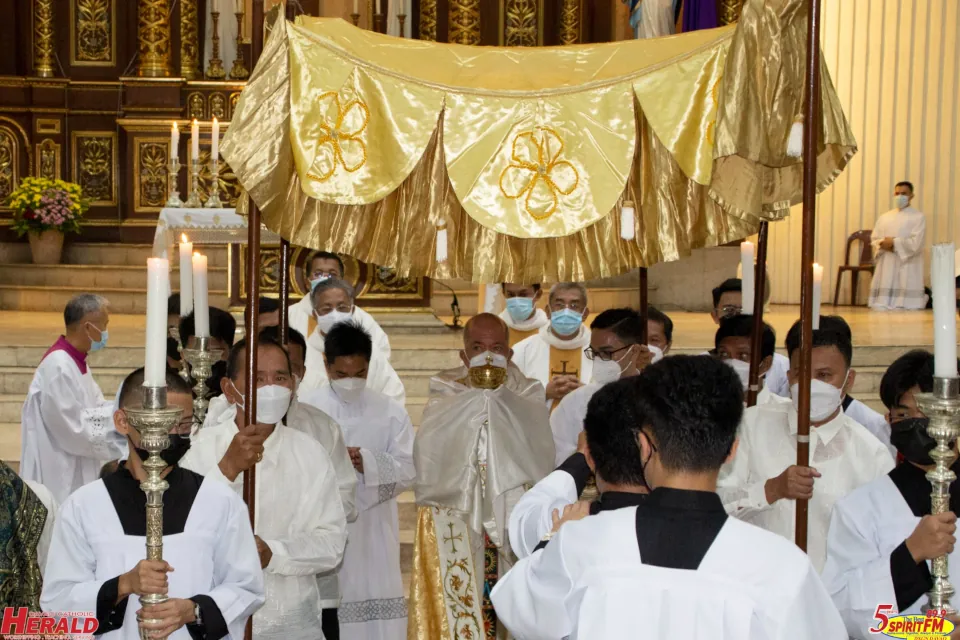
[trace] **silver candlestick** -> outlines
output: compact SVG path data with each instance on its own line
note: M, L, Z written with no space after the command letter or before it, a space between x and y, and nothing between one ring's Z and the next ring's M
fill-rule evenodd
M916 394L917 406L929 419L928 434L936 441L936 446L929 454L936 464L935 468L927 472L926 477L932 485L931 502L931 514L941 514L950 511L950 486L957 477L950 467L957 458L953 445L960 435L960 378L934 377L933 393ZM932 571L933 587L928 593L929 600L928 609L940 612L944 615L952 615L956 613L950 602L956 590L948 579L948 556L944 555L932 560Z
M196 337L197 343L196 349L183 349L183 355L191 366L191 373L195 384L193 388L195 393L194 406L194 424L202 427L209 403L208 398L210 394L205 382L212 376L212 366L221 359L224 350L210 347L210 338L204 337Z
M160 475L168 465L159 455L169 444L169 432L180 422L182 409L167 406L167 387L143 387L142 404L140 409L127 409L125 412L130 423L140 435L141 447L149 452L149 456L143 465L148 477L139 485L146 495L146 560L162 561L163 541L163 495L169 485ZM161 594L149 594L140 598L141 605L156 605L165 602L169 597ZM141 628L140 634L141 640L149 640L151 633ZM160 623L160 620L140 618L141 623Z
M213 158L211 161L211 181L210 194L204 206L207 208L223 208L223 205L219 197L219 162L218 158Z
M191 181L191 188L189 196L184 206L188 208L202 208L203 204L200 198L200 163L198 158L192 158L190 163Z
M189 383L191 379L190 376L189 367L183 355L183 346L179 334L179 327L173 327L170 331L171 335L177 342L177 348L180 355L180 365L179 376L185 381Z
M168 186L169 196L164 207L173 208L179 208L183 206L183 203L179 196L177 185L178 173L181 166L178 159L174 157L169 160L168 165Z

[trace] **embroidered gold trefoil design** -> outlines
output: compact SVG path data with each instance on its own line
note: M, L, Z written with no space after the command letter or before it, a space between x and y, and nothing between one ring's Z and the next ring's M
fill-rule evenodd
M556 131L548 127L539 127L516 135L512 144L511 162L501 173L498 186L505 198L518 199L525 196L524 207L527 213L536 220L543 220L555 213L560 204L560 196L570 195L579 185L579 173L573 164L561 158L565 147L564 142Z
M367 161L367 148L361 137L369 121L369 108L359 99L352 100L343 105L337 92L330 91L319 96L322 112L330 116L335 108L336 117L332 119L328 117L320 126L323 131L323 135L318 142L318 154L313 166L317 173L307 173L309 178L323 182L333 176L339 163L348 173L357 172Z

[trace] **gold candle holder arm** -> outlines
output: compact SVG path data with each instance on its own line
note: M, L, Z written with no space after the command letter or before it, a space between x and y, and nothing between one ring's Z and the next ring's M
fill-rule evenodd
M178 174L181 166L178 158L171 158L168 163L168 189L169 197L165 204L166 208L179 208L183 207L183 201L180 199L177 184Z
M194 423L197 428L202 427L209 404L210 392L205 382L212 376L212 366L220 360L223 354L223 350L210 347L210 339L206 337L197 337L197 345L195 349L183 349L183 356L191 366L191 371L194 383L193 389L195 394L194 405Z
M188 199L183 205L188 208L202 208L203 204L200 197L200 163L198 158L192 158L190 167L191 177L191 188Z
M205 208L223 208L223 204L219 196L219 162L218 158L213 158L211 161L211 179L210 194L205 204Z
M950 485L958 478L951 468L957 457L954 444L960 435L960 378L934 377L933 393L917 394L916 399L918 407L929 419L928 434L937 444L930 454L935 463L935 468L927 472L926 477L931 482L931 514L936 515L950 511ZM928 593L929 601L928 608L944 615L954 615L957 611L950 602L956 590L948 578L948 557L944 555L933 560L931 570L933 585Z

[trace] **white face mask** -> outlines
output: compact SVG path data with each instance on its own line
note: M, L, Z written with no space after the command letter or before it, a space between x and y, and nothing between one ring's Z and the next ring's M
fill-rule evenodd
M736 372L741 381L744 392L748 389L749 384L750 364L741 360L734 358L723 360L727 364Z
M592 381L597 384L605 385L618 380L622 377L623 370L621 364L631 353L633 345L631 345L619 359L603 360L598 358L593 361Z
M656 363L663 359L664 355L662 350L658 347L653 345L647 345L648 350L653 354L651 364Z
M320 316L316 316L318 327L323 334L327 334L335 324L348 321L352 319L352 310L348 313L342 312L335 309L324 315Z
M490 357L492 359L491 366L498 368L506 369L508 365L508 361L506 356L488 351L477 355L470 359L470 368L477 368L489 365L486 358Z
M895 206L899 209L903 209L909 206L909 196L900 194L894 197Z
M331 386L338 398L348 404L352 404L358 401L362 398L366 385L367 379L351 377L350 378L334 379L330 381Z
M257 423L265 425L276 425L281 421L288 411L292 397L292 392L289 388L278 385L270 385L257 388ZM242 399L238 405L239 410L243 410L245 406L242 395L234 384L235 389Z
M810 408L810 422L821 422L829 417L840 407L842 400L842 390L826 382L813 379L811 383ZM794 383L790 389L794 408L798 410L799 402L799 383Z

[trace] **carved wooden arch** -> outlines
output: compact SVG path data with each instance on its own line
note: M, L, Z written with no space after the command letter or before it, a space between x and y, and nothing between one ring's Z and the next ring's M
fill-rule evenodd
M24 127L14 120L4 116L0 116L0 204L17 187L22 177L33 175L33 155L28 136Z

